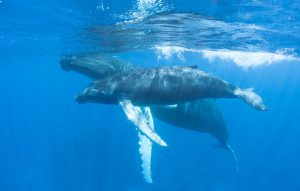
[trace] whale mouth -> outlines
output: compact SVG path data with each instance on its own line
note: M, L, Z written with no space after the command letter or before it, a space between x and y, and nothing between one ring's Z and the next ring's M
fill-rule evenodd
M77 57L75 56L69 56L65 55L64 57L63 55L60 61L61 68L65 71L70 71L72 70L74 66L74 62L76 61Z
M87 87L89 88L86 88L80 92L75 96L75 101L76 101L81 104L84 103L88 102L93 101L95 100L99 93L100 92L96 89L92 87Z
M80 104L86 103L87 102L86 97L84 94L84 92L82 92L78 93L75 97L75 101L79 103Z
M77 94L75 97L75 101L76 101L81 104L86 103L90 98L89 99L90 93L89 88L87 88Z

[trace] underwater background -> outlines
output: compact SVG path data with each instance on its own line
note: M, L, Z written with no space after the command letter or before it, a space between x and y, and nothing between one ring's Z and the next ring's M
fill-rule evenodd
M300 2L295 0L280 1L276 0L244 0L240 1L226 0L101 0L77 1L45 0L38 1L0 0L0 187L0 191L66 191L99 190L103 191L116 190L132 191L143 190L182 190L229 191L277 190L296 191L300 190L300 130L299 126L300 116ZM135 128L127 119L119 106L92 104L79 105L74 99L75 95L92 80L74 72L66 72L61 69L60 60L63 55L94 52L114 56L138 65L150 67L178 65L196 65L201 69L242 88L253 88L259 94L270 109L264 112L254 110L240 100L234 99L220 99L216 100L229 130L229 141L237 156L240 170L236 171L232 156L223 150L216 148L217 141L207 134L181 129L155 119L155 127L160 136L168 143L168 147L153 146L152 161L152 184L148 184L143 180L140 157L138 151L138 138Z

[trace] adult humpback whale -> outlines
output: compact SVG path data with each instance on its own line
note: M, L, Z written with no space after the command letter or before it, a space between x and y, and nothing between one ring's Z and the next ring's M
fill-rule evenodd
M220 111L213 99L199 99L199 100L192 102L180 104L176 107L162 108L164 107L152 107L153 116L165 122L180 128L188 129L200 132L207 132L216 138L225 149L232 153L235 159L237 168L237 161L233 151L228 143L228 131ZM99 54L81 54L79 55L67 55L62 57L60 64L65 71L75 71L88 76L93 79L101 79L114 73L119 73L135 69L141 69L137 65L133 65L113 57ZM140 148L139 150L142 155L144 174L145 179L149 182L151 182L151 171L150 167L151 163L151 152L152 142L146 137L139 133L140 143Z
M165 122L178 127L191 130L210 134L218 140L220 144L221 148L225 149L231 153L235 161L235 166L237 170L239 170L236 156L233 150L229 144L229 137L227 128L221 112L217 106L214 99L201 99L191 102L187 102L183 104L177 104L177 107L166 108L162 107L151 107L151 111L155 117Z
M167 108L163 107L152 107L151 109L155 117L174 126L192 130L202 132L208 132L217 139L224 148L228 148L228 131L227 129L221 113L218 108L213 99L200 99L196 101L180 104L176 107L171 107ZM65 71L75 71L85 75L95 80L104 78L113 74L124 72L136 69L141 69L141 67L123 61L110 56L98 54L82 54L80 55L66 55L62 57L60 64Z
M141 107L148 106L165 106L197 100L203 98L239 98L243 100L252 107L259 110L267 110L267 107L263 103L262 98L249 89L243 90L227 82L204 72L194 67L190 67L170 66L172 67L149 68L124 72L106 77L103 79L93 82L76 96L76 100L80 103L90 102L108 104L115 104L130 101L130 104Z

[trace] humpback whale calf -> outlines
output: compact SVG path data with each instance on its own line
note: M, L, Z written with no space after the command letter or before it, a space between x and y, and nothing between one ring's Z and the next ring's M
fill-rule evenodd
M255 109L264 111L268 109L263 103L262 98L256 94L250 89L243 90L227 82L202 71L193 66L191 67L172 66L170 67L149 68L124 72L105 77L90 84L84 90L77 94L76 99L77 103L83 103L90 102L106 104L116 104L126 102L135 106L141 107L152 106L164 106L175 105L179 103L194 101L203 98L240 98Z
M92 53L90 54L86 54L66 55L62 56L61 60L60 61L61 68L66 71L75 71L87 76L91 78L91 79L98 80L111 75L122 72L127 71L133 70L138 68L137 66L124 61L114 57L101 54Z

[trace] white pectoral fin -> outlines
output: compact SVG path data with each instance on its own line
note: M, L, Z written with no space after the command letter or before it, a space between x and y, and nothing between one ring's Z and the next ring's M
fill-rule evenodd
M139 130L141 132L146 135L149 139L158 144L162 146L167 146L167 145L154 130L153 118L149 107L140 107L132 105L131 101L129 100L124 100L119 103L122 107L127 117Z
M138 134L139 138L139 152L141 156L142 164L143 171L142 172L144 176L145 181L148 183L152 183L151 168L151 163L152 145L152 141L146 136L139 132Z

